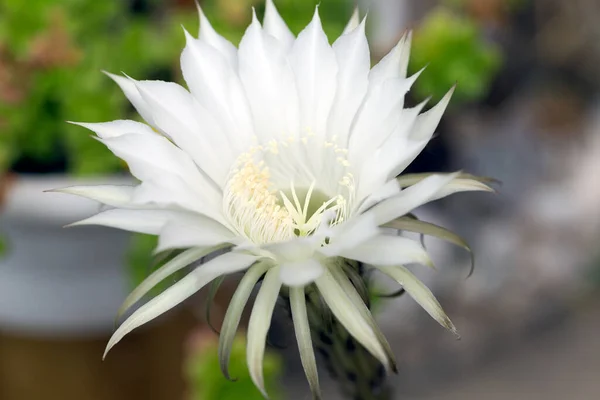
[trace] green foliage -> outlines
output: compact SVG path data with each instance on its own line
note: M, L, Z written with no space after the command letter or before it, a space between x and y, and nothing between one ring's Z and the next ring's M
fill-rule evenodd
M428 66L415 84L415 93L421 100L432 95L434 100L439 100L456 83L458 84L454 97L455 102L474 101L479 99L486 94L491 81L501 65L501 54L497 48L484 40L482 30L474 21L443 8L439 8L427 16L423 22L414 33L413 48L411 57L410 70L415 72L426 66Z
M167 13L163 20L146 15L134 15L129 12L125 1L49 0L30 0L25 4L20 0L3 0L0 4L0 50L0 73L3 69L14 75L10 82L23 98L10 101L0 96L0 128L2 132L0 140L0 168L6 169L18 159L29 159L44 165L66 156L68 172L78 175L112 173L122 169L123 165L99 143L91 139L84 129L66 123L67 120L95 122L134 117L130 106L116 85L100 71L105 70L117 73L125 71L132 76L148 80L160 73L174 79L172 71L184 42L184 36L181 31L181 23L189 22L191 26L197 26L195 11L184 16Z
M231 376L237 378L235 382L228 381L222 374L219 368L214 367L219 364L217 349L217 341L208 339L208 343L201 343L201 347L193 356L192 360L187 369L187 373L191 386L192 400L263 400L262 396L251 380L246 364L246 357L245 340L239 336L234 342L232 349L230 366ZM282 399L277 382L281 374L282 362L280 358L274 354L267 352L263 364L266 388L271 399Z

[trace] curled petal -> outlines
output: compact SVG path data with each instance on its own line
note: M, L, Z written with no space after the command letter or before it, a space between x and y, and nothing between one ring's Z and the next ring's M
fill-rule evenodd
M107 345L104 356L126 335L138 327L156 318L179 304L194 294L201 289L207 284L219 276L237 271L247 267L256 260L255 256L246 255L234 253L227 253L208 262L190 273L173 285L141 307L123 322L111 337Z
M409 294L422 307L439 323L444 327L449 330L459 338L460 337L455 327L444 311L439 303L430 290L407 269L402 266L377 266L375 267L398 282Z
M361 297L349 279L339 267L334 267L330 269L332 275L342 289L348 296L358 312L361 316L370 326L384 350L386 354L392 371L397 372L397 367L394 354L387 340Z
M263 369L263 363L267 334L270 327L273 312L281 287L281 282L279 276L279 268L275 267L268 271L263 281L253 307L248 327L247 340L247 362L249 373L254 383L261 392L265 398L268 398L264 384Z
M368 322L362 315L356 313L355 305L329 271L325 271L325 273L315 282L321 295L336 318L356 340L360 343L389 370L391 369L390 362L385 350Z
M259 279L263 276L270 266L268 263L260 262L254 265L245 273L234 294L227 309L223 322L219 339L218 354L221 370L223 374L227 379L231 380L228 367L231 350L243 311L254 288Z
M305 296L305 292L303 287L294 287L290 289L290 303L295 332L302 364L313 395L313 399L317 400L321 398L318 374L317 369L307 312Z
M219 249L221 247L214 247L212 248L195 248L187 250L177 256L155 271L138 285L127 297L117 312L117 319L123 315L136 303L152 290L158 284L168 277L200 259L205 256Z
M474 268L474 255L471 248L463 238L449 230L437 225L408 217L402 217L387 223L383 226L385 227L428 235L436 237L440 239L445 240L455 245L464 249L469 253L471 261L469 277L472 273Z

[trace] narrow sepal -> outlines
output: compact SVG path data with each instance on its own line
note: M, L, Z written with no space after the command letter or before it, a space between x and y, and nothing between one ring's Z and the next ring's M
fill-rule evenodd
M248 327L247 340L247 363L250 376L256 387L260 390L264 397L268 399L268 395L264 384L263 367L264 354L266 345L266 340L274 309L282 284L279 275L279 267L274 267L268 271L262 283L253 307Z
M398 282L417 303L422 307L441 325L460 338L456 328L444 311L435 297L429 289L405 267L400 266L375 266L380 270L387 275Z
M474 270L475 263L474 254L471 248L463 238L449 230L440 226L431 223L405 217L402 217L395 220L391 221L384 225L384 227L418 233L425 235L433 236L451 243L466 250L470 256L470 263L469 276L471 276Z
M229 360L236 333L245 307L251 294L253 289L258 281L265 273L270 265L264 262L259 262L254 265L245 273L236 290L229 304L222 324L218 348L218 356L222 373L227 379L232 380L229 373Z
M293 322L302 364L312 393L313 399L321 399L321 395L317 368L310 330L306 305L305 292L303 287L293 287L289 289L290 303Z

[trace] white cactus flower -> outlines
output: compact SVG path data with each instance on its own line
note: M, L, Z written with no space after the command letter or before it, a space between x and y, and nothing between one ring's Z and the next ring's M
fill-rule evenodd
M108 205L108 209L73 225L101 225L159 236L158 252L176 249L185 250L150 275L128 298L120 311L121 315L162 280L219 249L230 249L205 263L136 310L118 328L108 343L107 352L129 332L175 307L208 284L228 274L245 271L226 314L220 338L220 359L226 374L229 352L242 312L256 283L264 277L252 311L247 334L247 361L253 381L266 397L262 374L265 340L275 304L282 287L287 287L301 357L314 397L320 394L305 301L305 289L315 286L339 323L389 370L394 368L393 355L369 311L339 263L344 259L371 265L398 282L438 322L455 333L455 329L430 291L403 266L409 263L432 264L428 254L418 241L388 233L382 226L436 235L462 245L461 240L440 228L405 217L416 207L456 192L491 189L471 176L456 174L399 176L429 142L451 97L451 92L428 112L420 113L424 105L404 109L404 97L419 74L406 77L411 35L406 36L372 69L364 22L355 14L342 35L331 46L323 30L317 9L311 23L295 38L269 0L262 26L255 15L238 48L218 34L200 11L201 28L197 39L186 32L187 44L181 55L181 68L188 88L164 81L140 81L110 74L146 123L123 120L100 123L78 123L96 133L98 139L127 164L140 185L70 187L60 191L87 197Z

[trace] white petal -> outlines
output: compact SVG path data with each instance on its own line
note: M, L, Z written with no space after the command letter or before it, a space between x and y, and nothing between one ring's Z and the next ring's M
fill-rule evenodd
M401 187L396 179L392 179L376 190L371 194L363 200L358 209L358 213L362 213L380 202L396 195L401 192Z
M330 272L325 271L323 275L315 282L321 295L334 315L338 320L358 342L362 344L367 350L387 367L390 364L386 353L381 344L377 339L377 336L368 323L356 310L353 303L333 277Z
M333 257L338 255L346 249L352 248L380 233L379 229L373 214L365 214L353 218L349 221L332 228L329 235L330 239L328 245L318 248L321 253L329 257Z
M180 177L186 181L191 182L197 182L196 178L200 175L193 162L188 155L174 145L167 138L157 135L133 134L126 134L121 136L105 139L98 139L103 143L118 157L124 160L128 165L132 174L137 178L141 180L152 178L155 170L163 171Z
M381 202L368 211L366 213L373 213L376 223L380 226L392 220L408 213L419 206L424 204L434 199L438 192L443 189L446 185L455 178L456 174L449 175L433 175L410 187L404 190L397 195Z
M358 27L360 23L359 9L360 8L356 7L355 8L352 15L343 32L343 35L348 34L354 30Z
M426 112L420 115L415 126L410 135L410 139L418 141L425 140L430 140L442 117L450 101L456 87L453 87L438 103L438 104Z
M378 235L354 247L346 249L340 252L340 256L350 259L356 260L364 263L376 265L396 265L410 263L421 263L426 265L433 266L432 262L424 248L417 242L408 238L396 236Z
M52 191L71 194L87 198L114 207L121 207L122 205L130 203L135 187L131 186L107 185L96 185L92 186L75 186L58 189Z
M235 235L227 228L221 224L209 218L203 218L201 223L183 223L177 222L167 223L162 229L159 236L159 241L156 252L161 252L166 250L187 248L194 247L210 247L224 243L230 243L235 240Z
M221 53L204 41L192 38L189 33L185 32L186 38L186 45L181 55L181 66L183 75L192 94L200 103L221 125L226 135L230 135L233 140L230 144L239 151L245 151L250 144L253 135L251 115L245 94L236 72Z
M263 249L271 253L276 260L280 263L302 261L308 258L311 258L316 249L320 247L321 241L310 236L308 237L300 237L284 242L279 242L267 244L262 246Z
M125 320L111 337L106 348L104 355L127 334L138 327L152 320L176 306L198 291L207 284L219 276L235 272L246 268L256 260L256 257L252 256L233 253L228 253L210 261L196 269L172 286L167 289L134 312L130 317Z
M196 198L199 205L214 208L220 207L222 195L217 186L209 179L202 175L189 155L177 147L164 137L158 135L128 134L118 137L106 139L99 139L117 156L126 162L132 175L143 181L148 181L148 185L154 184L159 190L168 188L172 189L175 184L183 185L192 198L192 203ZM165 192L166 197L171 194Z
M247 363L249 372L253 382L261 392L265 398L268 398L264 385L263 368L263 363L267 333L269 329L273 312L281 287L278 268L273 268L267 272L255 301L248 326L247 341Z
M158 235L165 224L171 221L184 221L197 218L197 216L187 212L170 210L138 210L116 209L104 211L89 218L74 223L67 226L98 225L121 229L134 232L149 234Z
M218 356L222 373L227 379L231 379L229 373L229 363L230 355L233 344L244 309L255 286L258 281L271 266L268 262L257 262L244 274L230 301L223 321L219 338Z
M426 103L424 102L413 108L404 109L404 98L422 71L420 71L407 79L397 78L387 80L380 85L372 86L369 91L353 123L349 146L349 161L355 165L360 165L373 154L375 150L385 145L386 141L395 134L404 137L408 135L408 130L413 127L419 113Z
M323 272L323 267L316 259L306 259L306 260L294 262L289 262L281 264L280 278L283 284L289 286L298 287L307 285L317 279Z
M70 122L73 124L81 126L93 131L99 138L108 138L117 137L125 134L134 133L153 135L157 134L148 125L134 121L128 120L116 120L114 121L99 123L92 123Z
M389 365L394 372L397 368L394 354L389 344L370 311L365 304L362 298L348 277L339 265L335 265L329 269L332 275L341 288L353 304L357 311L361 316L369 325L374 332L385 351L387 355L388 361L385 365Z
M378 64L374 66L370 73L369 79L371 84L375 85L380 84L386 80L392 78L405 78L407 75L407 69L410 53L412 37L412 33L410 32L401 38L399 42Z
M134 84L130 79L116 75L111 73L105 72L106 76L107 75L117 83L124 93L127 98L131 103L137 111L140 116L150 125L154 126L154 122L151 111L146 103L142 98Z
M358 146L353 144L350 149L350 162L358 167L359 184L356 195L357 199L361 199L369 195L390 180L397 176L398 166L406 164L407 160L412 160L416 151L420 152L423 147L421 142L414 142L407 137L418 120L419 114L426 104L426 100L415 107L396 112L392 111L390 115L392 121L396 119L396 123L392 123L387 126L379 125L379 132L390 132L387 138L374 134L370 140L363 141L363 144ZM394 125L392 132L388 129ZM364 136L368 136L368 132L364 132Z
M228 142L221 137L216 136L220 129L207 113L203 115L205 119L202 124L196 117L198 113L202 111L188 91L175 83L158 81L135 81L136 86L143 98L151 109L156 126L169 137L183 150L190 155L197 165L215 182L220 186L223 186L230 166L233 161L230 155Z
M298 344L302 364L310 386L313 398L317 400L321 398L317 367L312 343L311 334L306 306L305 292L303 288L290 288L289 292L290 298L290 304L295 334Z
M274 37L282 44L286 50L289 50L293 44L295 38L278 11L272 0L267 0L263 24L264 26L265 32Z
M456 335L458 336L457 330L446 314L437 300L428 288L403 266L384 267L376 266L380 270L397 281L401 285L436 321Z
M337 39L333 46L339 68L337 79L337 89L336 96L328 123L328 131L330 136L337 135L343 146L347 145L351 125L358 110L367 92L368 84L368 76L370 68L370 53L365 31L365 19L353 31Z
M119 318L123 315L135 304L145 296L157 285L165 279L177 272L215 251L221 247L212 247L210 248L195 248L187 250L178 255L153 272L138 285L127 297L119 309L116 317Z
M465 179L457 178L447 184L440 192L439 191L433 199L436 200L456 193L474 191L479 191L494 192L494 189L483 183L476 180L470 179Z
M336 91L336 78L338 67L334 53L323 30L317 8L312 21L298 36L291 51L290 58L295 76L300 99L301 121L301 129L314 133L318 137L325 137L327 125L327 121ZM318 165L313 166L318 169Z
M239 50L239 75L250 103L255 125L255 132L262 143L266 143L275 138L280 137L284 134L296 136L299 128L298 99L293 73L286 58L285 49L275 38L264 32L254 13L252 22L241 40Z
M199 14L200 23L199 34L199 39L205 42L220 52L222 56L226 59L233 69L237 66L237 51L234 45L215 31L210 22L202 10L199 3L196 2Z

